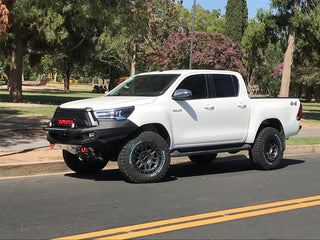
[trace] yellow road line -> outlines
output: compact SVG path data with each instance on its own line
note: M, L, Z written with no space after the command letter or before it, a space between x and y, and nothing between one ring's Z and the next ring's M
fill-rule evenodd
M204 220L195 221L186 223L178 224L141 231L110 236L108 237L95 239L98 240L109 240L124 239L128 239L162 233L179 230L190 228L203 226L211 224L224 222L229 221L257 216L286 211L303 208L320 205L320 201L297 204L281 207L272 208L270 209L260 210L232 215L215 218Z
M103 239L125 239L132 238L160 233L182 229L206 225L221 222L256 216L279 212L320 205L320 201L315 201L320 199L320 195L315 196L290 200L251 206L232 209L201 214L158 221L122 227L99 231L54 239L55 240L60 240L81 239L101 237L106 235L119 234L111 236L108 238L100 238ZM169 225L171 226L164 226Z

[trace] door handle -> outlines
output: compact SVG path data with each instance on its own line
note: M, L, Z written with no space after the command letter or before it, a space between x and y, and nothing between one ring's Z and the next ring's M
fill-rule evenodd
M237 105L239 108L246 108L248 106L246 104L240 103Z
M214 108L214 106L208 105L204 107L206 108L205 109L209 110L213 110Z

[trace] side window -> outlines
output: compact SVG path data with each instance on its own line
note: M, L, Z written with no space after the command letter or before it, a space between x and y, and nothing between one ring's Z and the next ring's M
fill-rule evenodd
M238 95L239 86L237 78L231 75L223 74L213 74L211 80L213 83L214 95L216 98L227 97L234 97Z
M202 75L193 75L186 78L181 82L177 89L186 89L191 91L192 93L192 99L200 99L207 98L207 85L205 75L201 74Z
M236 76L232 75L232 78L234 86L235 92L235 96L238 96L239 94L239 81Z

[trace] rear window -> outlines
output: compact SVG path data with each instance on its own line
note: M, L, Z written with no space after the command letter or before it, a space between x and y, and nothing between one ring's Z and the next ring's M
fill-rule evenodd
M211 82L213 90L213 96L217 98L228 97L233 97L238 96L239 86L238 80L235 76L231 75L223 74L215 74L211 75Z

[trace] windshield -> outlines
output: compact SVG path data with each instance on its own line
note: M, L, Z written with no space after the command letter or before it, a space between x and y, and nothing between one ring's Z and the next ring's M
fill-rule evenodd
M180 74L151 74L149 75L141 75L135 76L127 80L109 93L108 96L158 96L163 94L170 86L176 79Z

